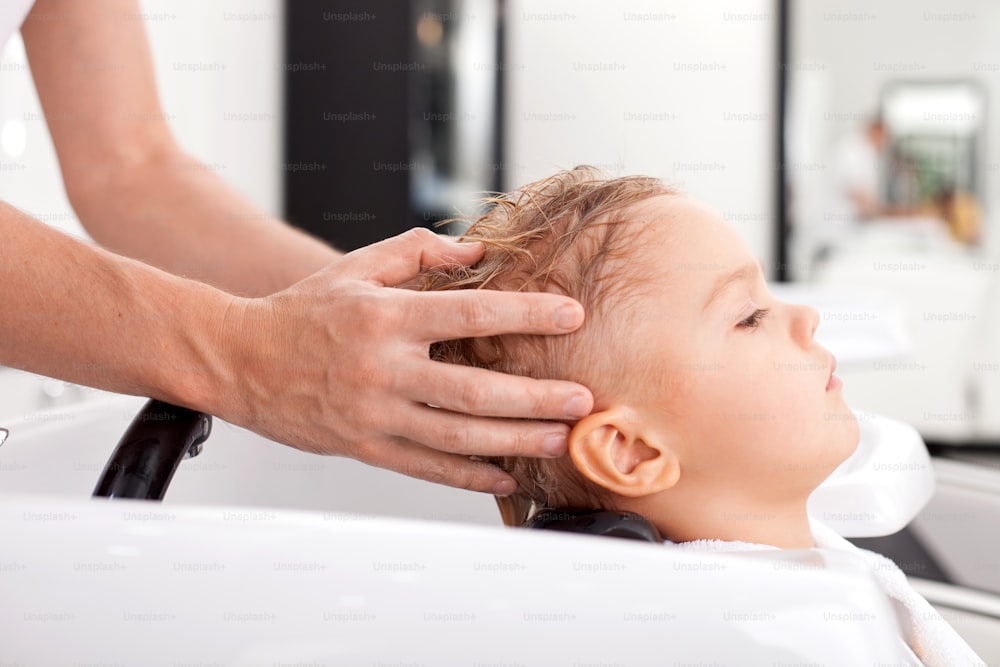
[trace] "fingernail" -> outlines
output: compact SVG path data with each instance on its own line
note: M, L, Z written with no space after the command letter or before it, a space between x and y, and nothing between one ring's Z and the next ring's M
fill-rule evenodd
M580 394L576 394L567 401L564 407L564 411L567 417L574 418L580 418L585 417L589 414L590 406L589 402L586 397Z
M572 330L576 329L581 322L580 309L575 306L568 304L560 307L556 312L555 317L555 322L558 327L563 329Z
M498 482L493 489L493 495L500 496L507 496L513 493L516 489L517 485L513 480L508 479Z
M547 456L554 457L562 456L566 452L567 444L567 438L565 433L551 433L545 436L543 447L544 452Z

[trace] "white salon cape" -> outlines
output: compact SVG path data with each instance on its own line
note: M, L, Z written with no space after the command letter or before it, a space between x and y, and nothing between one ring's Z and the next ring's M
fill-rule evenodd
M34 3L34 0L2 0L0 3L0 50L2 50L10 36L19 30L24 20Z
M985 663L939 613L909 585L904 574L893 561L879 554L855 546L820 522L810 519L811 530L817 548L858 554L867 561L881 588L893 604L905 627L903 634L896 638L902 665L924 665L928 667L986 667ZM715 540L698 540L690 542L676 543L664 541L665 546L676 549L710 552L777 550L775 546Z

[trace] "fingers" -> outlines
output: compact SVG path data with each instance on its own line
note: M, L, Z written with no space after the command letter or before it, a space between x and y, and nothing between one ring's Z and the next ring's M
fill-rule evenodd
M444 264L472 264L481 258L485 250L481 243L458 243L422 228L415 228L404 233L347 254L335 264L338 272L342 272L358 279L369 281L381 286L395 286L406 282L417 276L422 268L437 266Z
M473 461L464 456L439 451L402 438L396 438L391 446L379 448L363 461L367 463L416 478L431 482L469 490L503 496L513 493L518 488L514 479L494 465L480 461Z
M427 343L437 340L493 335L505 333L558 334L577 330L584 321L583 309L575 300L556 294L504 292L493 290L464 290L426 293L400 290L396 296L403 313L407 333ZM401 235L350 253L329 267L331 271L381 286L393 286L405 284L417 277L423 267L447 263L472 263L483 255L483 244L459 244L442 238L426 229L414 229Z
M441 451L468 456L520 456L542 458L550 458L564 455L567 450L567 439L570 428L563 423L501 419L466 415L414 403L411 408L399 411L395 417L395 432L401 437Z
M407 330L416 339L423 343L445 340L515 333L528 334L564 334L578 329L584 322L584 309L574 300L557 294L509 292L493 290L456 290L439 292L402 292L399 304Z
M571 382L526 378L477 368L422 359L410 372L398 374L397 386L400 396L421 404L435 405L449 411L478 416L542 420L577 420L590 414L593 406L593 397L587 387Z

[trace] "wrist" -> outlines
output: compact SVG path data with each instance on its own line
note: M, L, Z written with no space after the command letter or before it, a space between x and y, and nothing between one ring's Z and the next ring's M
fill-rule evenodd
M267 405L261 396L259 379L264 371L263 366L272 348L268 326L271 304L268 298L244 298L223 293L224 299L216 308L210 324L212 334L207 343L204 382L197 389L202 410L230 422L243 425L257 422L261 406Z
M238 413L234 403L240 395L239 386L242 364L246 362L245 348L250 344L240 330L244 321L249 299L238 297L199 282L184 280L185 296L177 306L177 311L183 315L174 319L176 326L171 336L175 343L149 355L155 364L156 394L173 403L225 418Z

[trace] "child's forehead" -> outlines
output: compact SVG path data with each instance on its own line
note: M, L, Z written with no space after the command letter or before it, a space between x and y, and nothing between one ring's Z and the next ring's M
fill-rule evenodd
M722 262L745 263L745 255L748 250L733 227L716 211L701 201L682 195L664 195L651 198L637 205L631 218L638 223L634 248L638 253L645 249L651 250L653 255L661 257L665 254L689 256L698 253L714 255Z
M669 284L701 292L703 287L716 283L719 278L756 261L749 249L738 233L722 216L709 206L695 199L679 195L669 195L652 198L636 209L634 220L639 223L629 257L635 271L655 280L662 280L665 287Z
M635 205L635 216L651 222L656 221L701 224L707 221L724 222L721 216L713 209L702 201L683 194L668 193L651 197Z

